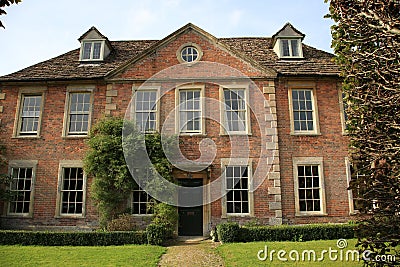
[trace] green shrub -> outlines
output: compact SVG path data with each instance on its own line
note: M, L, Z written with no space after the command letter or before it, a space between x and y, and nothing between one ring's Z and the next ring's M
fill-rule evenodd
M232 222L228 222L226 223L222 223L218 225L217 226L217 235L219 240L224 243L229 243L233 242L238 241L240 228L238 223Z
M168 239L173 238L175 234L178 222L178 213L176 207L163 203L158 203L154 205L154 214L152 222L154 224L159 225L163 227L165 231L165 240Z
M166 226L161 224L157 224L151 223L153 224L149 224L146 229L147 235L148 244L155 245L163 245L166 240L167 240L168 230Z
M110 231L132 231L136 230L136 225L134 219L131 214L122 214L116 219L114 219L110 221L107 225L107 230Z
M23 231L0 231L0 245L28 245L51 246L105 246L114 245L137 244L147 244L147 237L146 232L142 231L120 232L45 232Z
M217 226L218 236L222 242L232 242L236 241L241 242L264 241L294 241L298 242L302 241L319 240L330 240L343 238L347 239L354 238L354 225L344 224L323 224L301 225L297 225L291 226L287 225L275 226L262 226L240 227L235 223L224 223Z

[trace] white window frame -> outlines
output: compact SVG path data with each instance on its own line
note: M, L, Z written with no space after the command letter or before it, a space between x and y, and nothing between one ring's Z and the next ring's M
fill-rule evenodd
M204 102L205 96L205 85L181 85L183 86L178 86L175 90L175 101L176 105L175 110L175 130L176 134L183 135L204 135L205 133L205 100ZM180 119L180 92L182 91L200 91L200 125L200 130L196 131L188 131L182 132L181 130Z
M279 43L280 53L280 57L283 58L303 58L302 44L301 39L297 38L280 38ZM283 45L283 41L287 41L288 43L289 52L289 56L285 56L284 54ZM293 53L292 41L296 41L297 44L298 56L294 56Z
M340 117L342 125L342 133L343 135L347 135L348 134L347 130L346 121L346 112L345 105L343 97L344 92L342 90L338 90L339 103L340 113Z
M133 190L130 196L129 203L129 205L131 209L131 213L133 216L144 217L149 216L153 216L154 213L149 213L147 210L149 205L153 204L151 200L153 199L146 191L139 187L137 189ZM146 205L146 213L133 213L133 207L134 203L138 203L139 205L143 203L147 204ZM136 192L144 192L147 196L147 200L146 202L139 200L139 202L134 202L134 199L133 194ZM140 207L139 210L140 212Z
M289 88L288 93L289 105L290 127L291 131L291 135L320 135L320 128L319 124L318 107L315 87L304 85L306 86L294 86ZM309 91L310 91L312 95L311 96L313 111L313 130L307 131L309 130L303 131L295 130L294 123L294 119L293 100L292 93L294 90Z
M65 103L64 116L62 137L87 137L90 131L92 118L94 97L94 91L95 87L93 86L71 86L67 88ZM71 95L75 93L89 93L90 95L90 104L88 118L88 130L80 133L71 132L69 131L70 115L70 111Z
M222 189L222 193L223 197L221 198L222 210L222 218L235 217L254 217L254 201L253 178L253 172L252 165L253 161L250 157L249 159L243 158L221 158L221 172L223 176ZM249 213L227 213L227 198L228 190L227 188L226 167L247 167L248 177L248 197Z
M82 41L81 45L80 54L80 61L103 61L104 57L104 53L105 41L102 39L89 39L91 40L86 40ZM93 59L94 45L96 43L100 43L100 57L97 59ZM90 57L86 59L83 58L84 54L84 48L86 43L90 43L91 45Z
M230 85L221 85L219 90L220 100L220 118L221 124L220 131L220 135L251 135L251 119L249 107L250 103L249 90L249 84L232 84ZM228 129L228 125L226 113L226 107L225 103L224 90L244 90L245 111L246 127L244 131L231 131Z
M20 90L19 91L17 103L16 113L14 123L13 137L16 138L39 138L41 133L41 128L43 113L45 97L45 94L46 88L42 88L40 87L38 88L24 88ZM22 111L25 97L29 97L30 96L41 96L40 115L39 113L38 125L36 133L32 132L32 134L21 134L22 116Z
M10 176L11 174L12 169L23 168L31 168L32 170L31 186L30 191L29 208L29 212L27 213L16 213L10 212L10 205L11 203L9 201L5 207L7 216L14 217L33 217L34 197L35 189L36 173L38 161L36 160L11 160L13 161L9 161L9 170L8 172ZM9 188L10 190L11 188L11 184Z
M311 216L315 215L320 216L327 216L326 207L325 184L324 178L323 161L323 157L293 157L293 172L294 184L295 206L295 216ZM319 180L320 190L319 188L320 199L320 203L321 211L300 211L299 194L298 171L298 166L308 166L310 165L314 166L316 165L318 166Z
M349 214L352 215L358 214L361 212L357 209L355 209L354 202L353 190L351 189L346 190L348 191L349 209ZM346 171L347 183L347 187L349 188L351 180L352 180L352 174L351 169L352 165L348 157L345 158Z
M155 111L151 111L155 113L155 119L156 117L155 126L156 128L153 130L146 130L141 132L148 133L157 132L159 131L160 113L160 86L143 86L138 89L134 87L132 87L133 98L131 110L131 115L136 124L136 97L136 93L140 91L145 92L156 92L156 94ZM146 111L141 111L144 112Z
M178 49L176 52L176 56L180 64L181 63L187 64L189 65L194 64L199 61L200 61L203 55L203 52L200 46L195 43L189 42L188 43L182 44ZM198 54L196 60L194 60L190 62L185 61L182 57L182 53L185 48L187 48L188 47L193 47L197 50Z
M67 168L82 168L83 170L83 162L80 160L63 160L59 162L58 180L57 195L55 217L60 217L85 218L86 214L86 198L87 176L84 170L83 173L83 182L82 189L83 193L82 200L82 213L80 214L68 214L62 213L62 196L63 188L62 190L64 179L64 169Z

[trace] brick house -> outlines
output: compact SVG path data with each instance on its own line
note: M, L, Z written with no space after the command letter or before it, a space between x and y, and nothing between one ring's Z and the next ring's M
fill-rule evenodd
M7 146L8 172L13 178L11 189L20 193L11 203L0 203L1 224L6 228L51 229L89 229L98 226L96 209L90 197L90 184L94 177L87 177L82 168L82 159L85 154L87 134L93 124L105 116L124 116L133 95L131 110L138 126L144 131L156 130L179 134L181 152L190 164L173 169L174 177L187 187L205 186L200 197L205 204L194 207L179 207L179 235L205 235L218 223L225 220L234 220L243 223L255 221L272 225L348 221L354 210L351 192L347 191L350 167L346 160L348 140L345 134L339 69L332 61L333 55L302 43L305 35L288 23L272 37L218 38L190 23L160 40L111 41L93 27L79 38L81 47L54 58L0 78L0 99L1 139ZM150 195L137 189L126 202L139 224L147 224L150 216L146 208Z

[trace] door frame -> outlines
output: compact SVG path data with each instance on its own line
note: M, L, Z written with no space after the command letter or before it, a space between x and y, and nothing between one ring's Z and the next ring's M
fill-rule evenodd
M203 232L202 230L203 234L204 237L209 236L211 229L211 203L207 204L203 204L202 206L203 214L203 228L202 226ZM187 172L180 172L179 175L174 175L176 180L183 179L202 179L203 181L203 186L210 183L207 172L202 171L202 172L193 173ZM203 203L208 203L211 195L210 189L208 186L208 190L206 189L203 190ZM178 225L176 231L178 232ZM178 208L177 211L178 213Z

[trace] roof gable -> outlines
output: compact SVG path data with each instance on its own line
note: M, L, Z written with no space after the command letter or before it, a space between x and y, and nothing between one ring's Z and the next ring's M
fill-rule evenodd
M274 39L285 37L290 37L301 38L302 41L306 35L304 34L295 28L292 24L288 22L288 23L285 24L282 29L281 29L271 37Z
M80 42L85 39L108 39L107 37L100 33L100 31L98 31L96 27L92 26L91 28L78 38L79 43Z
M110 72L107 76L107 78L111 78L117 75L125 70L137 62L156 51L158 49L164 46L183 35L192 31L199 35L208 40L215 45L227 51L234 56L239 58L258 70L268 77L276 77L277 73L272 69L264 66L252 58L241 52L240 52L232 47L227 45L222 41L211 34L191 23L189 23L154 44L145 50L140 54L134 57L130 60L116 69Z

